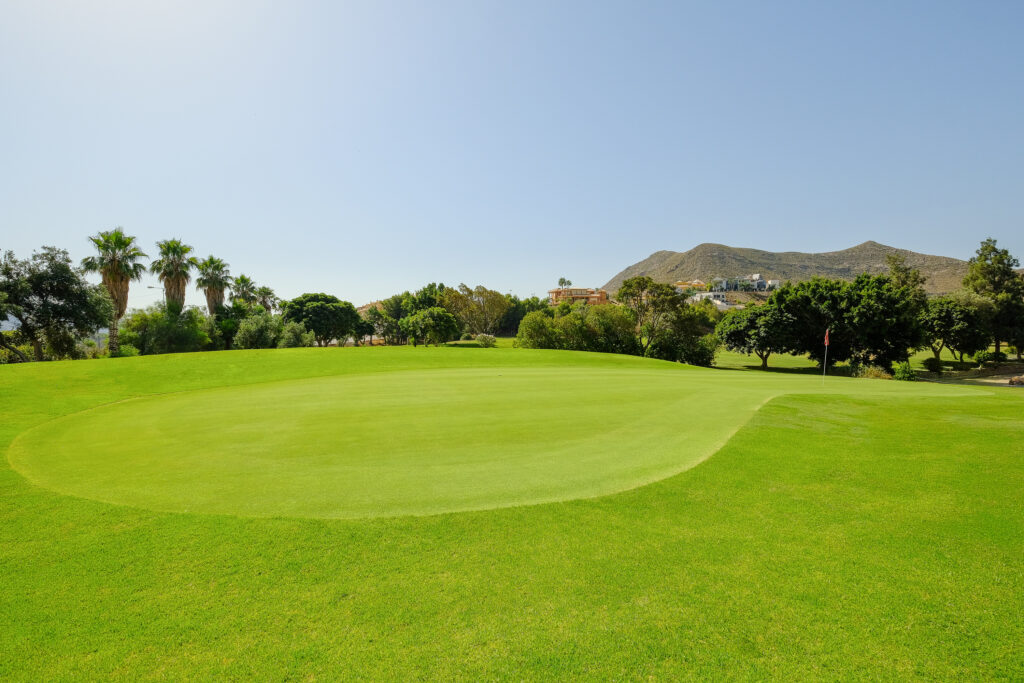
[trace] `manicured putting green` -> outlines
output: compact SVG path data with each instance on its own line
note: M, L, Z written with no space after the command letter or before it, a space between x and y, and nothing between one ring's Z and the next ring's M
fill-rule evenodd
M174 392L125 400L60 417L21 434L8 453L11 462L28 480L52 490L89 499L162 511L328 518L377 517L492 508L591 497L629 489L679 473L709 457L772 396L808 387L806 380L776 376L759 379L653 361L549 356L562 362L537 368L521 364L522 351L478 350L485 366L437 367L438 353L402 354L402 365L382 373L370 349L342 356L335 375Z
M482 508L591 496L625 489L679 472L706 457L747 419L762 397L732 392L701 401L700 416L694 414L689 373L656 369L495 367L355 374L169 394L116 403L51 421L23 435L11 450L11 460L30 480L54 490L92 499L169 511L225 513L256 516L361 517Z

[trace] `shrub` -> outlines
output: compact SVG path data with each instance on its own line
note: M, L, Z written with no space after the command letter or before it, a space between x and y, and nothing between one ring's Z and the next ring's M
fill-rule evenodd
M853 367L851 374L854 377L872 379L891 379L892 375L883 368L871 365L859 365Z
M1001 352L997 352L984 350L974 354L974 361L980 365L1004 363L1007 359L1006 353Z
M932 357L928 357L923 360L923 365L926 370L933 373L941 374L943 370L942 361L938 358Z
M277 346L281 348L310 347L314 345L315 341L313 333L306 330L303 324L295 321L284 324Z
M276 348L283 331L283 324L280 316L274 316L264 313L258 313L242 320L235 335L234 344L239 349L259 349Z
M517 346L523 348L554 349L559 347L558 335L554 326L554 320L541 311L534 311L525 315L521 322L518 331L516 341Z
M140 350L133 345L126 343L121 343L119 346L119 350L115 353L111 353L109 357L132 357L140 355Z
M480 347L487 348L491 348L496 346L496 339L493 335L485 334L480 334L475 337L475 341L479 344Z
M167 311L165 307L159 304L144 310L135 310L122 320L120 338L122 344L131 344L143 355L199 351L209 348L211 340L205 329L206 325L205 317L194 307L177 314Z
M902 381L914 381L917 379L916 374L912 368L910 362L904 361L897 364L895 367L893 375L894 379Z
M472 333L470 332L466 332L461 335L460 340L465 341L473 340L474 338Z

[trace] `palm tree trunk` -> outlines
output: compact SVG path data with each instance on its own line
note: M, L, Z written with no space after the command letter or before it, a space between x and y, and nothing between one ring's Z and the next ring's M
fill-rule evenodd
M111 356L116 355L119 351L118 326L119 319L116 313L112 318L109 331L108 344L108 350Z

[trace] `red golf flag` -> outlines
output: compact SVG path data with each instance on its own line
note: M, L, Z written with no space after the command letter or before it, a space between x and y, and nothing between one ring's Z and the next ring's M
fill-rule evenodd
M826 329L824 340L824 346L827 347L829 346L829 331L830 330Z

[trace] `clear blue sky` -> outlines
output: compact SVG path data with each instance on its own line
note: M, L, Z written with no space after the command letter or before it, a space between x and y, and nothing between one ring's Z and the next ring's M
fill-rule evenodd
M6 0L0 7L0 247L25 256L43 243L66 247L77 259L90 253L86 236L120 224L152 254L155 240L177 236L288 297L307 291L330 291L357 305L432 281L477 283L523 295L542 294L564 275L579 285L600 286L618 270L661 249L683 251L705 241L773 250L832 251L870 239L916 251L968 258L987 235L1024 257L1024 1L911 2L560 2L552 0L389 2L206 0ZM136 307L159 298L150 278L133 288Z

